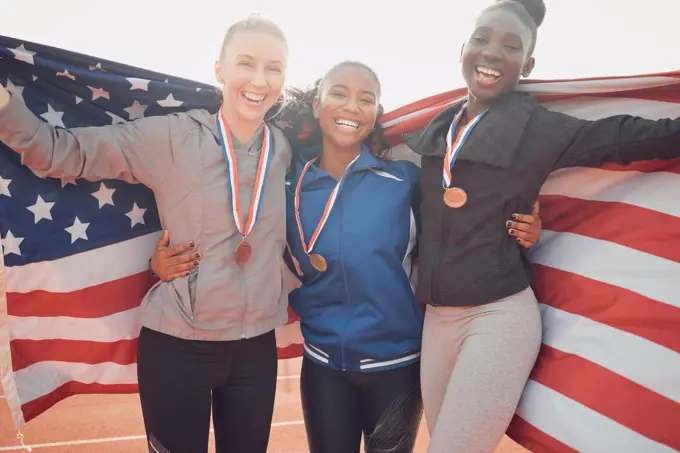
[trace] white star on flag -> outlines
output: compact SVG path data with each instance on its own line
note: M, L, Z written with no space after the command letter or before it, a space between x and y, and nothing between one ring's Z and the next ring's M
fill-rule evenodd
M156 102L161 106L166 108L173 107L178 107L182 105L184 101L181 101L175 100L173 95L171 92L166 99L158 101Z
M86 231L90 224L91 223L82 223L77 216L75 219L73 225L64 229L71 235L71 244L75 243L75 241L79 239L88 240L87 236Z
M92 91L93 97L92 96L92 101L94 101L101 97L110 100L110 97L108 92L101 88L97 88L89 86L87 87Z
M131 211L126 214L131 220L131 228L138 224L145 224L144 215L147 209L142 209L138 207L134 202L132 211Z
M11 94L19 96L23 101L23 92L25 88L26 87L15 85L8 77L7 82L6 88Z
M28 51L23 44L17 48L9 50L16 56L13 57L17 60L22 61L31 65L35 65L34 58L37 52Z
M23 242L24 238L18 237L14 237L11 231L8 230L7 234L2 240L3 250L4 248L3 255L6 256L9 254L15 254L21 257L20 244Z
M140 104L136 99L131 106L123 109L128 112L129 116L129 120L139 119L144 117L144 113L148 106Z
M112 124L116 124L123 123L127 122L124 119L113 113L108 111L105 112L105 113L112 118Z
M75 179L71 178L61 178L61 187L64 188L65 186L70 184L71 185L77 186Z
M66 71L56 73L56 76L61 77L66 77L74 81L76 80L75 76L71 75L68 70L64 70Z
M150 80L130 77L126 78L126 79L131 84L130 91L135 90L139 90L148 91L148 85L150 82Z
M11 179L7 179L0 177L0 195L3 195L11 198L11 194L9 190L9 185L10 185L12 181Z
M46 120L50 124L57 127L65 128L62 118L65 112L58 112L54 110L52 106L48 103L48 112L39 115Z
M51 210L55 203L53 202L45 202L39 194L37 198L36 204L35 204L26 208L34 214L34 223L36 224L42 219L53 220L51 214Z
M113 203L112 197L116 190L109 188L102 182L98 191L92 193L91 195L97 199L99 205L99 209L102 209L103 206L107 204L114 206L114 201Z

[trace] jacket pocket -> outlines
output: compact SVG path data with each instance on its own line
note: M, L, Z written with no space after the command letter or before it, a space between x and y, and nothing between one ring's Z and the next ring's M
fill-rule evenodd
M188 276L182 277L169 282L169 285L176 301L187 315L191 316L195 315L195 311L196 295L198 279L198 269L193 269Z

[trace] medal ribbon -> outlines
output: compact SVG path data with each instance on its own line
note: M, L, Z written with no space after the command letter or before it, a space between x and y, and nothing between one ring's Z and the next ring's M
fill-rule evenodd
M471 132L487 111L488 109L482 112L460 130L454 142L453 141L453 135L468 105L464 105L456 115L450 126L446 139L447 149L443 166L443 178L442 183L444 188L449 188L452 181L452 169L458 156Z
M264 134L261 153L259 161L253 189L253 196L249 212L248 224L244 226L243 218L241 214L241 210L239 192L239 184L236 157L229 128L221 108L217 116L217 128L220 134L222 147L226 162L229 175L229 182L233 217L239 232L244 240L252 230L258 217L267 174L272 155L272 135L270 130L266 124L264 124Z
M329 216L335 203L340 187L353 164L356 162L360 155L358 155L348 166L345 172L332 191L327 202L320 220L310 240L309 245L306 244L299 212L300 206L300 191L303 179L308 169L318 158L318 156L308 162L303 169L297 182L296 186L294 202L295 214L303 250L308 255L310 254Z

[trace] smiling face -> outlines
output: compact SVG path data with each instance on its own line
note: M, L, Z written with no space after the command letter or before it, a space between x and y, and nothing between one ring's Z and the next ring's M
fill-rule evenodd
M346 148L360 146L373 130L378 113L380 89L379 84L372 72L361 66L349 64L336 67L324 80L320 87L318 97L313 100L314 115L318 119L324 140L331 140L337 147Z
M261 122L269 109L275 104L281 93L285 80L285 73L287 58L287 51L285 42L278 37L263 31L240 30L233 34L225 44L222 53L220 60L215 66L217 80L222 84L223 94L223 103L227 111L234 121Z
M480 101L489 101L514 90L521 76L527 77L533 68L534 60L530 55L534 39L531 30L511 10L502 8L493 8L483 13L476 22L474 31L464 46L461 55L462 73L471 94Z

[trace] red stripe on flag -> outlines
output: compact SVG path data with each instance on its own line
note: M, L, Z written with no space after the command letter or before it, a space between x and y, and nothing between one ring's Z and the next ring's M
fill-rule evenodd
M677 333L677 326L680 326L680 309L654 300L629 290L543 265L535 265L536 279L532 286L539 301L550 306L635 335L673 350L680 352L680 337Z
M535 367L532 372L531 379L550 388L608 418L621 424L647 437L672 448L680 450L680 432L677 428L680 424L680 405L673 401L647 388L579 356L571 354L543 345Z
M560 232L567 232L607 241L680 263L680 247L669 247L669 243L680 243L680 218L649 209L623 203L585 200L556 195L540 195L541 217L544 229Z
M33 340L15 339L10 341L10 346L12 362L12 367L15 372L39 362L52 361L89 364L93 365L107 362L111 362L121 365L128 365L136 363L137 338L112 342L102 342L75 340L52 339L48 340Z
M569 453L579 453L579 452L545 433L527 422L517 415L515 415L507 431L509 437L522 446L532 452Z
M21 317L53 317L62 316L78 318L99 318L136 308L148 291L150 287L158 281L150 272L145 272L76 291L65 293L57 293L46 291L34 291L26 293L7 292L7 307L9 315Z
M133 394L138 392L138 386L135 384L119 384L107 385L95 383L68 382L51 392L43 396L21 405L21 409L24 417L25 422L29 422L61 401L71 396L87 394Z

